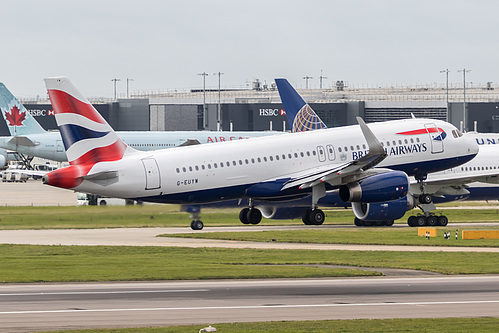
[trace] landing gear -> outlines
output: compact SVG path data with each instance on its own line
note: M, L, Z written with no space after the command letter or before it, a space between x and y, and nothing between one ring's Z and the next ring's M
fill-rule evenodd
M325 219L325 215L323 211L319 209L315 208L317 209L307 209L304 213L302 217L302 220L304 224L309 225L322 225Z
M253 200L251 199L248 201L250 202L250 206L249 208L245 208L240 211L239 217L240 221L244 224L255 224L255 225L260 223L262 219L262 215L261 211L257 208L253 208Z
M193 220L191 223L191 229L194 230L202 230L204 226L203 222L200 220Z
M429 215L427 216L420 215L416 216L410 216L408 219L408 225L411 227L437 226L446 226L448 223L448 219L445 215L437 216L432 213L426 213Z

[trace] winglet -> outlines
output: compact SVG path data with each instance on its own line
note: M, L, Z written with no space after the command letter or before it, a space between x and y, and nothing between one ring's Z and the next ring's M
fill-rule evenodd
M292 132L300 132L319 129L327 128L327 127L308 104L302 98L286 79L275 79L275 80L288 121Z
M378 155L379 157L365 166L364 165L363 170L366 170L377 164L387 157L387 155L383 147L377 138L374 134L369 128L361 117L356 117L365 138L367 142L369 149L369 153L363 158L367 158L373 155Z

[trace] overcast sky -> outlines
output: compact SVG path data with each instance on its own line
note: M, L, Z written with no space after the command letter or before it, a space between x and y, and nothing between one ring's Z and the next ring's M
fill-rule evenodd
M113 97L113 78L120 78L118 93L126 93L126 78L133 78L129 89L138 90L202 87L202 77L196 73L208 72L207 87L216 87L219 83L215 72L222 72L222 87L242 87L256 79L269 83L276 77L286 77L296 87L305 87L304 76L313 76L308 85L318 87L321 69L327 86L339 79L354 85L398 85L424 83L445 84L445 75L439 71L448 68L450 83L462 83L462 74L456 71L463 68L472 70L467 76L467 81L476 83L499 82L499 0L422 0L412 1L390 0L300 0L254 0L250 1L218 0L201 1L117 0L3 0L0 9L1 63L0 79L18 97L46 95L43 78L50 76L68 76L85 96Z

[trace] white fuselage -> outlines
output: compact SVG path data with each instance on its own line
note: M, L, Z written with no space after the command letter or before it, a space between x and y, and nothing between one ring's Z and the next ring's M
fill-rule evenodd
M77 191L99 194L113 197L136 198L147 201L178 203L194 203L213 202L244 197L248 189L255 184L270 184L295 178L316 169L332 169L336 166L359 158L367 153L368 147L358 125L309 132L285 134L276 136L222 143L215 145L202 145L183 147L152 152L128 152L121 160L110 162L101 162L94 165L87 175L92 175L113 171L118 173L118 179L111 182L104 182L85 180L73 189ZM456 128L446 122L424 119L409 119L403 120L369 124L370 128L385 148L388 157L376 166L403 171L410 175L428 173L454 167L468 161L476 155L478 148L469 138L451 135ZM444 130L447 134L445 140L434 140L439 133L428 133L405 135L399 133L423 129L430 124Z

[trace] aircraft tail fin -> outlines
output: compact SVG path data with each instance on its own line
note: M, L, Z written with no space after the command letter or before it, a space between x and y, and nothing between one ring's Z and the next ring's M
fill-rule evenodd
M54 111L56 119L63 141L68 159L71 165L79 165L81 164L92 165L98 162L119 160L128 152L135 151L123 142L107 122L97 111L93 106L75 87L67 77L55 77L53 78L46 78L45 82Z
M2 115L6 122L11 136L20 136L32 134L37 134L46 132L43 128L26 109L7 88L3 83L0 83L0 108L2 112Z
M327 127L308 104L302 98L286 79L275 79L275 80L288 121L290 125L292 132L300 132L326 128Z

